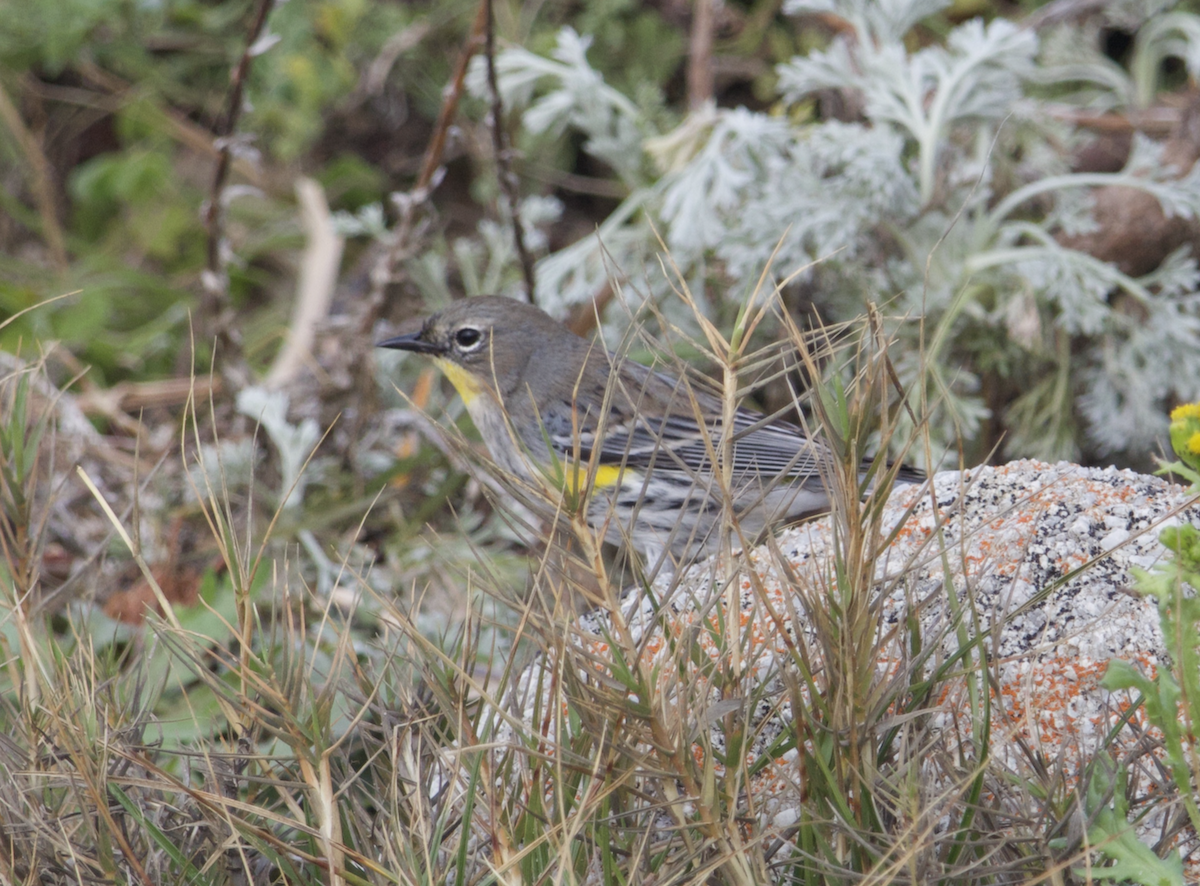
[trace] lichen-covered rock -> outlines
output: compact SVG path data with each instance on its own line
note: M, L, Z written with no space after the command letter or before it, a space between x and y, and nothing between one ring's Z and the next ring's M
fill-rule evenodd
M1063 809L1091 761L1101 751L1128 769L1131 815L1145 813L1138 826L1143 841L1195 851L1195 835L1168 827L1164 796L1172 790L1155 749L1155 733L1127 693L1108 693L1099 683L1110 659L1123 659L1152 675L1165 660L1157 607L1131 587L1130 567L1151 568L1168 554L1157 538L1161 529L1187 520L1200 526L1200 513L1181 487L1128 471L1022 461L1004 466L940 473L929 486L895 490L881 522L884 534L896 528L896 539L878 559L870 603L875 622L873 681L883 687L898 674L938 674L937 693L920 708L927 735L937 735L925 793L951 797L938 808L942 829L952 824L961 795L943 791L949 781L987 770L980 805L993 804L1000 820L1030 819L1031 792L1013 792L1012 785L1041 785ZM807 658L812 682L795 679L798 649L820 650L809 615L831 586L835 548L828 518L786 529L738 565L714 559L625 596L618 627L611 614L593 613L580 619L578 641L597 662L603 662L615 634L624 631L657 681L659 705L674 705L673 716L707 734L693 752L726 752L729 705L740 699L748 727L742 753L754 774L742 793L745 809L761 830L785 837L806 792L796 748L778 739L791 730L793 701L822 686L822 664ZM990 730L986 752L979 746L980 687L986 687ZM721 659L722 685L704 688L708 663ZM524 686L545 673L546 660L526 673ZM680 642L695 645L704 655L680 656ZM906 702L902 693L891 696L889 712ZM1085 827L1078 823L1073 835L1077 846Z

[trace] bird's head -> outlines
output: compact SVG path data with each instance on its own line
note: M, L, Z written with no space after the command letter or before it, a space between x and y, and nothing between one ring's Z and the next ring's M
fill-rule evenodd
M536 307L504 297L482 296L462 300L427 318L419 331L383 340L377 346L430 355L450 380L468 405L486 388L503 395L518 389L524 373L537 353L548 354L565 339L583 341Z

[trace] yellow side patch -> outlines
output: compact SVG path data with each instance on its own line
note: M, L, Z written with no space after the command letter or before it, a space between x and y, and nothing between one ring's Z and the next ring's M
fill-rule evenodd
M588 480L587 465L570 462L559 462L547 469L546 476L551 485L572 498L577 498L582 492ZM621 481L622 471L619 467L603 465L597 467L591 479L591 487L592 491L610 488L617 485Z
M451 382L465 403L469 407L482 390L480 383L466 370L448 359L436 356L433 361Z
M593 480L594 488L602 489L617 485L620 480L622 472L619 467L603 465L596 468Z

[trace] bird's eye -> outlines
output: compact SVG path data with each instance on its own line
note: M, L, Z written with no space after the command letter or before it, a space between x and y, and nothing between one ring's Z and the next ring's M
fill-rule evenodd
M456 331L454 335L455 342L462 350L471 350L478 346L482 339L482 334L479 329L472 327L463 327Z

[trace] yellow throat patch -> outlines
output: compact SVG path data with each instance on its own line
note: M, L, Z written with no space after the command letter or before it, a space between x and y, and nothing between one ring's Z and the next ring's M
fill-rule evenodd
M481 385L469 372L450 360L442 357L434 357L434 362L451 382L465 403L469 407L482 391Z

